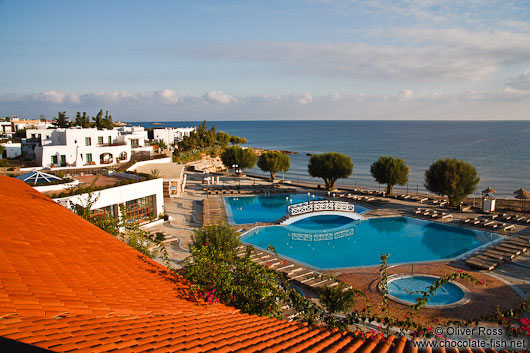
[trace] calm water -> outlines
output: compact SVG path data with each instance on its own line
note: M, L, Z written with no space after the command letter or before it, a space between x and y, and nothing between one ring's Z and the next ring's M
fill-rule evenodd
M227 211L228 217L231 224L246 224L258 222L274 222L286 214L287 208L286 196L294 203L306 202L308 198L308 194L274 194L269 196L262 195L256 196L246 196L224 197L225 207ZM368 209L360 206L356 206L356 213L362 213ZM323 199L317 195L313 200L318 200Z
M389 281L388 288L389 293L397 298L410 303L415 304L419 294L413 294L407 292L427 291L428 289L436 279L431 277L423 276L415 276L413 277L405 277ZM439 288L432 297L427 305L427 306L438 305L444 305L454 303L460 300L464 297L464 293L462 289L453 283L448 283Z
M465 253L496 238L495 234L405 217L378 218L351 222L343 217L331 216L319 216L297 222L288 226L273 226L254 229L243 237L242 241L266 250L271 244L280 255L320 269L326 269L378 265L381 254L390 253L389 264L436 260L455 257Z
M405 159L411 169L410 174L409 191L422 190L424 172L430 164L439 158L454 157L467 161L476 167L481 177L478 193L490 185L499 192L498 196L513 197L512 192L522 187L530 190L530 121L500 121L492 122L450 121L446 122L436 121L226 121L213 123L217 129L248 138L247 146L294 151L299 153L291 156L291 169L284 177L294 180L306 180L321 181L310 177L307 173L308 153L321 153L331 151L343 152L350 156L354 164L354 174L343 182L348 185L369 186L377 186L369 172L369 166L382 155L391 155ZM196 126L197 122L166 122L163 126L171 127ZM139 123L146 128L155 127L150 123Z

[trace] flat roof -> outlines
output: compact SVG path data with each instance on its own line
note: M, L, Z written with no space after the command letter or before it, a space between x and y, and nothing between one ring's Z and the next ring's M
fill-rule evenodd
M150 163L136 167L136 171L142 173L151 174L152 171L156 169L160 172L159 176L165 179L179 179L182 177L185 166L183 164L169 163Z

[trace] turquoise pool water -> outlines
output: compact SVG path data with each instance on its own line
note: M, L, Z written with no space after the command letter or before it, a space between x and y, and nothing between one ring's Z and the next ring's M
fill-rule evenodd
M247 233L242 237L242 241L262 249L267 249L271 244L280 255L319 269L327 269L378 265L382 254L390 253L389 264L438 260L456 257L497 238L496 234L407 217L399 217L379 218L355 221L339 216L317 216L300 221L288 226L274 226L257 228Z
M286 214L287 209L286 196L294 203L305 202L308 198L307 194L277 194L268 196L261 195L257 196L247 196L225 197L224 200L229 220L231 224L246 224L260 222L274 222ZM368 209L358 206L355 210L359 213L365 212ZM316 196L313 200L320 200L324 198Z
M427 291L428 287L437 279L429 276L421 276L412 276L399 278L389 281L388 286L388 292L393 296L408 303L415 304L417 299L420 295L406 292ZM426 306L441 305L446 305L455 303L464 298L464 291L458 285L451 283L447 283L436 291L429 302Z

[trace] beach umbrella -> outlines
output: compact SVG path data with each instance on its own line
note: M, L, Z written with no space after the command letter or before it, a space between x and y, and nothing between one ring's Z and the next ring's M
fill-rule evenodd
M493 193L493 194L498 193L495 190L490 187L489 187L481 192L484 194L488 194Z
M520 188L514 192L514 198L522 200L521 201L523 211L524 209L524 200L529 199L530 199L530 195L527 191L522 188Z

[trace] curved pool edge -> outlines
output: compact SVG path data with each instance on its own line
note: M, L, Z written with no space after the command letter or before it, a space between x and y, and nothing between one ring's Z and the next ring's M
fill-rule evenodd
M447 304L441 304L425 305L424 308L427 309L449 309L461 306L466 304L471 301L471 293L467 287L460 283L455 281L451 281L448 283L454 284L462 290L464 294L462 298L456 302ZM426 277L434 279L432 281L442 278L442 277L436 275L421 273L414 274L395 274L387 277L387 284L393 281L400 279L415 277ZM416 304L414 303L408 302L400 299L389 293L388 294L388 298L395 302L408 306L412 306ZM379 292L382 292L380 286L380 281L377 286Z

